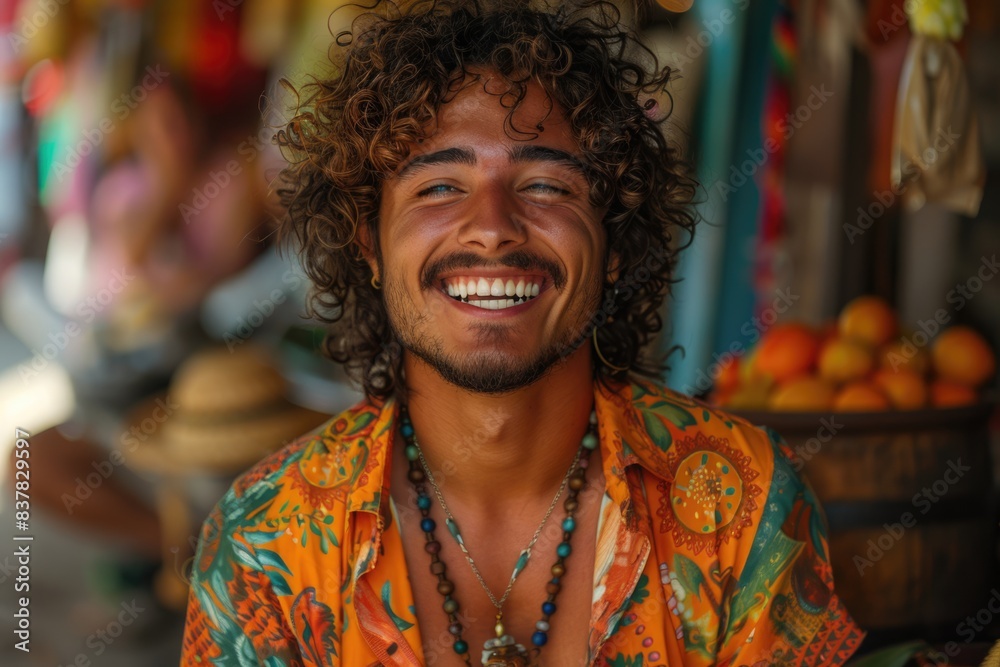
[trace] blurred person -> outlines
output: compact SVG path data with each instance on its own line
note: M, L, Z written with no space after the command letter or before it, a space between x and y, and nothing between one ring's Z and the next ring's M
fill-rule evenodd
M815 496L795 472L782 438L660 385L663 367L643 348L662 325L658 312L673 278L679 238L693 232L695 182L658 127L664 116L648 101L671 77L624 27L608 2L548 10L502 1L382 4L343 37L335 75L311 85L299 114L278 137L293 161L286 173L284 232L296 240L315 288L314 305L333 324L328 350L364 389L366 399L263 461L237 480L205 522L193 568L181 664L322 665L670 665L843 664L864 637L834 592L823 515Z
M102 536L149 563L150 575L162 553L160 522L151 505L148 485L110 456L116 448L127 460L134 440L148 434L122 433L123 418L141 400L165 389L174 370L188 355L212 342L200 326L200 306L214 288L251 268L269 246L270 231L262 170L264 146L256 139L261 120L257 105L268 72L238 56L239 10L219 18L209 3L201 3L201 20L186 23L191 37L215 37L215 48L186 56L186 70L146 33L122 39L154 15L154 5L112 3L73 27L60 61L43 61L35 70L51 73L47 102L32 110L38 115L39 196L53 233L44 269L23 260L4 286L4 312L18 314L12 328L32 349L42 349L53 333L61 343L57 361L69 371L77 401L70 421L35 435L32 442L33 496L37 508L87 534ZM53 359L37 353L18 369L27 386ZM72 2L63 12L75 19L84 9ZM97 485L87 482L95 471L103 477Z

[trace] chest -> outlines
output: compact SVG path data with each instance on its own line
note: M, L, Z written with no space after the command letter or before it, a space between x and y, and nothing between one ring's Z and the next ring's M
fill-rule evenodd
M498 501L494 521L459 521L465 545L478 571L478 577L462 550L439 519L435 535L441 545L439 557L444 564L446 577L455 589L450 595L459 605L457 615L462 627L461 638L468 644L471 664L480 666L484 642L495 637L496 608L484 588L484 584L499 602L505 593L516 561L531 539L544 512L543 507L538 517L520 522L503 520L505 512L502 501ZM581 491L570 555L562 560L564 571L559 578L559 589L553 601L557 609L548 617L547 641L538 655L539 664L553 667L586 665L590 637L596 538L604 479L594 479ZM425 550L426 539L417 511L410 512L396 499L396 524L403 547L426 666L459 667L465 664L453 648L457 636L449 630L450 620L443 608L444 596L438 589L439 577L431 572L431 558ZM560 502L539 534L526 567L519 574L502 605L504 630L531 651L532 637L543 618L543 603L548 599L558 547L563 540L562 522L565 513Z

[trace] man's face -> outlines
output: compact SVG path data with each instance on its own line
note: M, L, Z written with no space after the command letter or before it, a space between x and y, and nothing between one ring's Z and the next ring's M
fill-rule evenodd
M426 362L451 383L481 393L503 393L531 384L575 347L600 302L605 271L605 236L601 223L604 212L592 207L579 149L559 107L549 110L548 97L533 83L513 118L514 128L538 134L534 139L504 129L508 113L499 100L507 85L487 74L440 108L435 132L413 148L394 176L384 183L380 212L381 279L390 323L405 349Z

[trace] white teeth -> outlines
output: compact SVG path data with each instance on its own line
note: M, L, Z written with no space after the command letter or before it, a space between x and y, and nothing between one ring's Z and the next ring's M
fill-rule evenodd
M485 278L469 278L454 282L445 282L444 291L451 297L485 309L501 309L522 303L538 295L540 291L540 284L520 279L516 282L512 279L494 278L491 283ZM474 299L478 296L507 297L512 298L487 299Z

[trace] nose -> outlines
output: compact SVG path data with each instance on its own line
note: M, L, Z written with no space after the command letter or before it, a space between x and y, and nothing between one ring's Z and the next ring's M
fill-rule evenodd
M527 242L527 234L523 205L516 197L500 184L493 184L479 190L476 197L471 201L467 217L459 231L458 241L466 246L473 247L481 251L509 250Z

